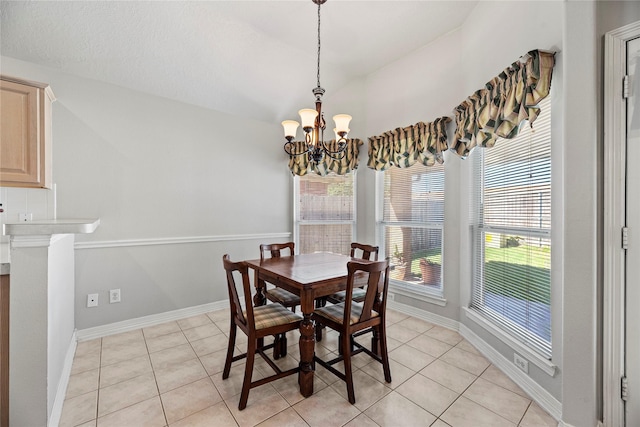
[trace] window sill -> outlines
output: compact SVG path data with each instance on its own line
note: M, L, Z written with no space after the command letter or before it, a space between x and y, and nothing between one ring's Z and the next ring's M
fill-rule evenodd
M509 346L520 355L524 357L548 375L554 377L557 370L557 366L540 354L530 348L490 322L483 315L472 309L465 307L463 309L467 318L473 321L482 327Z
M443 298L442 290L430 290L426 288L421 288L415 285L409 285L399 281L394 280L390 280L389 291L391 293L405 296L440 306L446 306L447 300Z

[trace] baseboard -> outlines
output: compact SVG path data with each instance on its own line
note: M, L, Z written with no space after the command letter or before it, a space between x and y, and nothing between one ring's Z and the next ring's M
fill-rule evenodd
M573 425L566 423L562 421L559 421L558 426L559 427L574 427ZM595 427L604 427L604 425L602 421L598 421Z
M228 309L229 305L229 300L225 300L212 303L150 315L118 322L80 330L76 332L77 341L85 341L125 332L146 327L152 326L166 322L183 319L205 313L222 309Z
M499 352L489 345L465 325L460 323L459 328L460 334L475 347L494 365L504 373L524 391L543 409L556 420L560 420L562 415L562 404L546 390L519 369ZM567 424L562 424L568 427L572 427Z
M426 321L453 330L458 331L458 321L423 310L415 307L389 300L387 303L388 308Z
M57 389L48 424L49 427L57 427L60 421L64 402L71 372L75 353L77 345L77 335L75 330L71 338L67 352L65 356L63 368Z

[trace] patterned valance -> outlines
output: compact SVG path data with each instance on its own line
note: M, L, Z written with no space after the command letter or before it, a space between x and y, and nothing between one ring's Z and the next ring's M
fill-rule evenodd
M310 162L307 155L291 156L289 160L289 168L294 175L303 176L312 171L321 176L325 176L331 172L341 175L345 175L353 170L357 169L358 164L359 146L364 143L359 139L348 139L344 157L338 161L325 154L322 160L317 164ZM294 141L295 147L295 152L302 152L307 149L305 141ZM332 151L337 151L337 142L333 140L325 144Z
M522 60L514 63L499 75L486 84L484 88L477 91L454 109L455 115L456 129L451 149L462 157L466 157L475 146L492 147L498 137L510 139L516 136L522 121L527 120L531 126L541 111L536 105L549 94L554 64L554 52L532 50Z
M369 156L368 167L375 170L383 171L394 165L401 168L407 168L418 162L428 166L443 162L442 152L447 149L446 124L452 120L448 117L441 117L430 123L419 122L415 125L386 132L382 135L369 138Z

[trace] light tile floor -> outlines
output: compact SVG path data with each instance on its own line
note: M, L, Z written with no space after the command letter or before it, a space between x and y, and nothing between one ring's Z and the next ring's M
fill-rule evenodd
M297 376L293 375L251 390L247 408L240 412L237 408L245 365L237 361L233 366L229 379L222 381L222 375L229 327L228 310L222 310L81 343L77 347L62 414L60 426L106 427L153 426L323 426L428 426L441 427L558 426L556 422L527 396L520 388L489 362L471 345L455 332L392 310L388 312L388 336L393 383L385 383L381 365L362 352L353 358L356 405L348 404L345 384L323 368L317 367L313 395L305 400L298 392ZM327 330L323 340L316 344L316 353L324 357L331 357L337 353L338 334ZM297 330L288 336L288 356L277 362L282 367L296 366L299 358ZM261 377L273 371L258 357L253 378ZM238 330L237 352L246 351L246 336Z

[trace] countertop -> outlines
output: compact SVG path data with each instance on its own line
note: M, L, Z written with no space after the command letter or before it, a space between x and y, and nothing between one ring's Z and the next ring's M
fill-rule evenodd
M5 223L3 226L3 235L41 235L64 234L82 234L93 233L100 223L100 219L57 219L53 220L43 220L29 221L14 223Z

